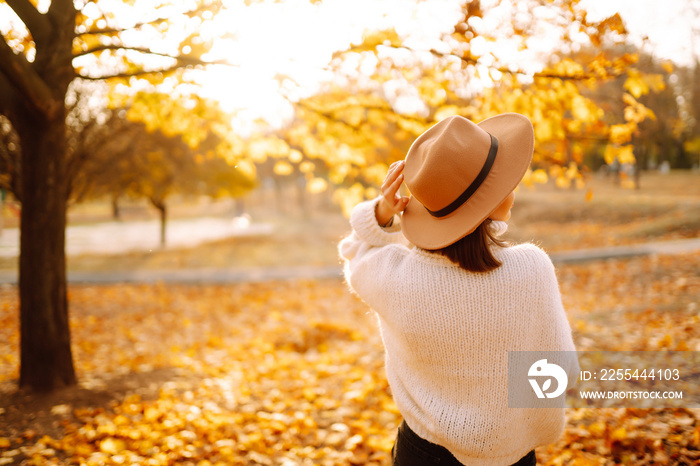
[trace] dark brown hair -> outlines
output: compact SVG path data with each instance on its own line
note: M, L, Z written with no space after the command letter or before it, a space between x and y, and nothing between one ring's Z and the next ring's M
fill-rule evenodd
M467 271L478 272L488 272L497 268L503 264L493 255L492 247L506 247L507 243L494 236L489 227L492 221L491 219L486 219L471 233L452 244L440 249L429 251L434 253L441 254Z

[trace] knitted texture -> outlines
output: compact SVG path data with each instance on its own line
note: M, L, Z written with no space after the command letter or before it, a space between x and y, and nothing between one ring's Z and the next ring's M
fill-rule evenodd
M374 215L376 199L358 204L351 214L352 234L340 242L339 251L345 262L345 277L352 289L376 312L386 353L386 372L395 402L408 425L422 438L445 447L464 465L500 466L514 463L536 446L556 442L564 429L564 410L553 408L531 409L507 407L507 383L508 351L575 351L570 328L563 308L553 265L545 252L530 243L494 250L494 254L504 265L488 273L467 272L443 256L417 248L407 243L397 222L385 229L378 225ZM576 380L579 367L567 368L570 379Z

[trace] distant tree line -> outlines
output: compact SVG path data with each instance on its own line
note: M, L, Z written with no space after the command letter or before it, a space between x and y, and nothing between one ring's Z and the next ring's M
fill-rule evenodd
M169 197L175 194L237 197L252 189L256 183L255 179L245 174L222 158L214 156L214 151L221 140L212 132L194 148L188 145L179 134L167 134L160 128L149 130L144 123L127 119L127 109L121 108L86 111L84 103L79 96L68 113L69 147L65 178L69 205L96 199L111 199L114 217L119 218L119 199L145 199L158 211L161 222L161 244L166 244L166 228ZM21 203L21 144L8 119L0 114L0 188L5 190Z
M634 147L635 163L635 172L657 168L663 164L673 169L684 169L697 168L700 164L700 61L688 66L678 66L665 61L661 61L648 54L640 54L636 67L644 73L663 77L662 84L659 88L640 97L639 101L653 113L641 122L634 133L631 142ZM592 90L583 91L605 111L606 117L612 123L625 115L622 105L622 95L629 91L624 88L624 80L619 78L603 84ZM608 140L591 143L587 145L584 161L584 165L595 170L606 164L604 154Z

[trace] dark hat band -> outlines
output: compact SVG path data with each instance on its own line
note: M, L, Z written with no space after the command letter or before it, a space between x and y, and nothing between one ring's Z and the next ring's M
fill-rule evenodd
M463 205L477 190L486 178L492 167L496 157L498 149L498 141L496 137L489 133L488 133L491 139L491 146L486 160L480 172L474 180L458 198L447 206L437 211L433 211L425 207L428 212L434 217L439 218L447 216Z

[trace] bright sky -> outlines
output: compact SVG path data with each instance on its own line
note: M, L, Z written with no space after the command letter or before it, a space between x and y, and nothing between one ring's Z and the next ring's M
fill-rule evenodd
M695 59L700 56L700 1L696 0L582 0L581 5L589 11L589 19L594 20L599 20L619 12L627 27L631 38L637 45L642 45L644 37L648 38L644 46L646 51L651 52L660 59L669 59L681 65L691 65Z
M246 6L241 2L233 3L217 17L214 27L219 33L228 32L233 34L231 40L217 40L209 56L213 58L227 58L241 67L237 68L220 67L215 73L208 73L202 79L206 93L219 99L228 110L240 109L236 122L245 134L252 119L263 118L274 126L279 126L293 115L292 107L279 92L280 80L286 96L293 99L316 90L321 82L328 81L331 75L325 70L334 52L345 49L352 43L361 43L364 30L381 30L395 27L400 35L408 35L425 47L434 46L441 33L452 28L461 16L458 4L455 0L329 0L313 5L307 0L287 0L276 4L263 3ZM288 76L291 80L280 79L281 75Z
M439 45L438 39L444 32L449 32L461 17L459 0L328 0L314 6L307 0L287 0L279 4L262 4L247 7L233 4L217 18L219 26L235 34L234 40L218 42L212 52L212 57L229 57L241 67L207 74L205 87L229 109L240 109L234 122L244 134L249 131L255 118L265 119L274 126L279 126L294 114L291 105L280 95L278 77L283 74L292 78L294 82L287 81L283 88L287 96L294 98L298 96L297 90L308 93L330 77L324 69L334 51L345 48L350 42L360 43L363 31L394 27L400 35L409 35L415 47L428 49ZM628 28L632 40L660 58L669 59L687 65L700 53L700 44L693 30L700 31L700 24L691 24L692 19L700 21L698 0L582 0L592 20L602 19L619 11ZM551 46L551 38L544 36L533 41L531 46L545 50ZM530 56L521 56L521 69L537 65L536 51ZM498 28L498 13L486 18L485 28ZM409 94L402 102L406 109L420 110L420 103L412 102ZM510 3L515 0L482 0L483 5ZM697 15L688 11L691 1L696 3ZM505 53L508 43L500 40L499 44ZM474 52L479 45L476 41L472 44Z
M281 95L280 86L287 97L294 99L314 91L332 77L325 69L334 51L345 49L351 43L360 43L364 30L380 30L394 27L400 35L410 37L408 43L417 48L439 47L439 36L451 30L461 17L459 0L327 0L313 5L309 0L283 0L273 3L265 2L248 6L241 0L225 1L226 8L200 32L202 37L215 37L227 34L229 38L216 40L208 58L230 60L236 67L219 66L205 73L201 80L206 95L218 99L226 109L237 112L234 124L241 133L249 133L256 119L264 119L274 126L279 126L293 116L292 106ZM580 4L588 9L592 20L601 19L619 11L627 26L632 40L641 45L643 36L649 36L644 46L660 58L671 59L681 64L690 64L693 56L699 56L700 0L582 0ZM499 40L497 45L503 54L520 55L520 69L537 66L537 52L529 51L524 55L517 51L517 43ZM100 0L100 4L112 11L125 10L120 18L128 17L129 9L121 0ZM553 43L544 31L542 37L532 40L532 49L546 50ZM480 25L488 30L499 28L499 15L496 9ZM419 111L421 105L409 95L400 95L405 109ZM3 10L9 7L0 4L0 31L12 26L12 20ZM493 5L507 6L512 2L517 6L517 0L482 0L485 9ZM174 53L167 44L152 43L160 51ZM169 38L180 37L177 24L168 31ZM472 50L477 53L488 44L473 41ZM370 60L360 66L371 70L375 64ZM40 0L41 10L47 9L50 0ZM540 8L542 17L546 18L547 8ZM695 5L695 15L690 9L691 4ZM288 76L291 80L285 80L280 76ZM177 6L186 7L185 1Z

